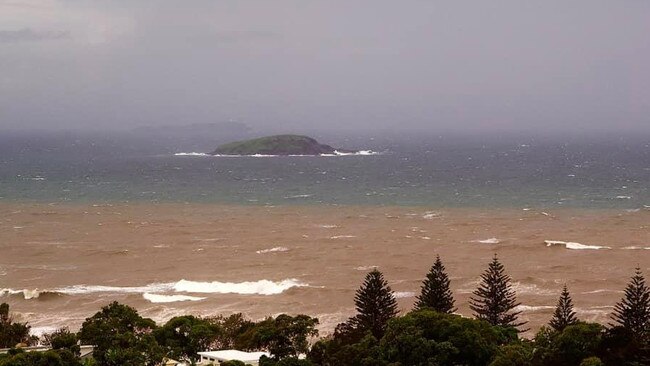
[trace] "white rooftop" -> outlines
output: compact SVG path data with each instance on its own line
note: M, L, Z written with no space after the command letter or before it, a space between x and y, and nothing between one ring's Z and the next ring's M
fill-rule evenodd
M224 361L237 360L244 362L257 362L261 356L265 356L270 357L270 354L266 352L245 352L237 350L222 350L218 351L214 351L198 352L200 356L220 361Z

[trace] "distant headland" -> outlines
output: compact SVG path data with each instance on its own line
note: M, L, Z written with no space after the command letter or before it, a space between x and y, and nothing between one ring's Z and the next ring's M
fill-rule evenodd
M356 151L341 149L336 149L328 145L319 143L318 141L308 136L286 134L288 135L276 135L229 143L217 147L210 155L270 155L285 156L296 155L315 156L326 155L349 154L358 153Z

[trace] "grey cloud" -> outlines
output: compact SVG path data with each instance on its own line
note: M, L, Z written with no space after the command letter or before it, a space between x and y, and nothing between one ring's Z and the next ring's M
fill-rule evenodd
M70 38L70 33L67 31L37 31L27 28L16 30L0 30L0 43L32 42L37 41L57 40Z
M650 133L650 1L574 0L523 1L379 0L287 0L213 1L133 0L126 2L51 1L46 9L15 10L11 7L0 8L1 29L26 29L0 31L0 42L22 42L20 47L0 47L0 127L23 126L59 128L129 128L135 125L184 125L235 120L260 128L296 129L391 128L437 131L444 129L471 131L519 130L528 132L609 130ZM55 43L54 48L30 41L69 38L75 41ZM36 29L67 29L71 32L45 32Z

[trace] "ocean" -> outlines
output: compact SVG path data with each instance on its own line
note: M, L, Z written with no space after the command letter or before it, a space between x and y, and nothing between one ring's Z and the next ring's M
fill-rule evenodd
M576 141L517 139L422 138L342 139L328 143L349 148L374 150L378 154L359 156L322 157L214 157L189 154L182 156L174 154L210 151L214 146L203 144L203 151L190 142L184 145L172 142L167 145L155 140L65 136L52 139L22 135L0 139L0 196L3 201L83 202L176 202L269 205L289 204L434 206L445 207L530 207L545 208L562 207L638 209L650 204L650 142L646 139L603 141L580 140Z
M130 136L1 134L0 139L0 301L9 303L17 319L29 322L37 334L65 325L74 329L106 303L115 300L131 305L160 323L178 314L214 315L241 312L254 319L281 313L303 313L319 317L324 335L354 312L353 297L366 272L375 267L383 271L396 295L402 312L411 309L423 278L438 253L449 271L460 314L471 316L467 302L484 268L496 252L506 267L522 305L518 308L533 333L549 319L564 282L570 287L580 319L605 323L636 265L650 275L650 142L641 138L615 139L557 139L457 137L316 137L337 147L370 150L376 154L332 157L215 157L189 153L210 151L217 142Z

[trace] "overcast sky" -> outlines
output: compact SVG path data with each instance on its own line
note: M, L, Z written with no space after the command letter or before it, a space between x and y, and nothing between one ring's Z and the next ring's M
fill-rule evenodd
M546 131L617 130L650 133L650 0L521 1L380 1L324 0L106 1L0 0L0 128L80 128L107 129L151 125L185 124L237 120L255 127L348 129L353 128L382 128L483 130Z

